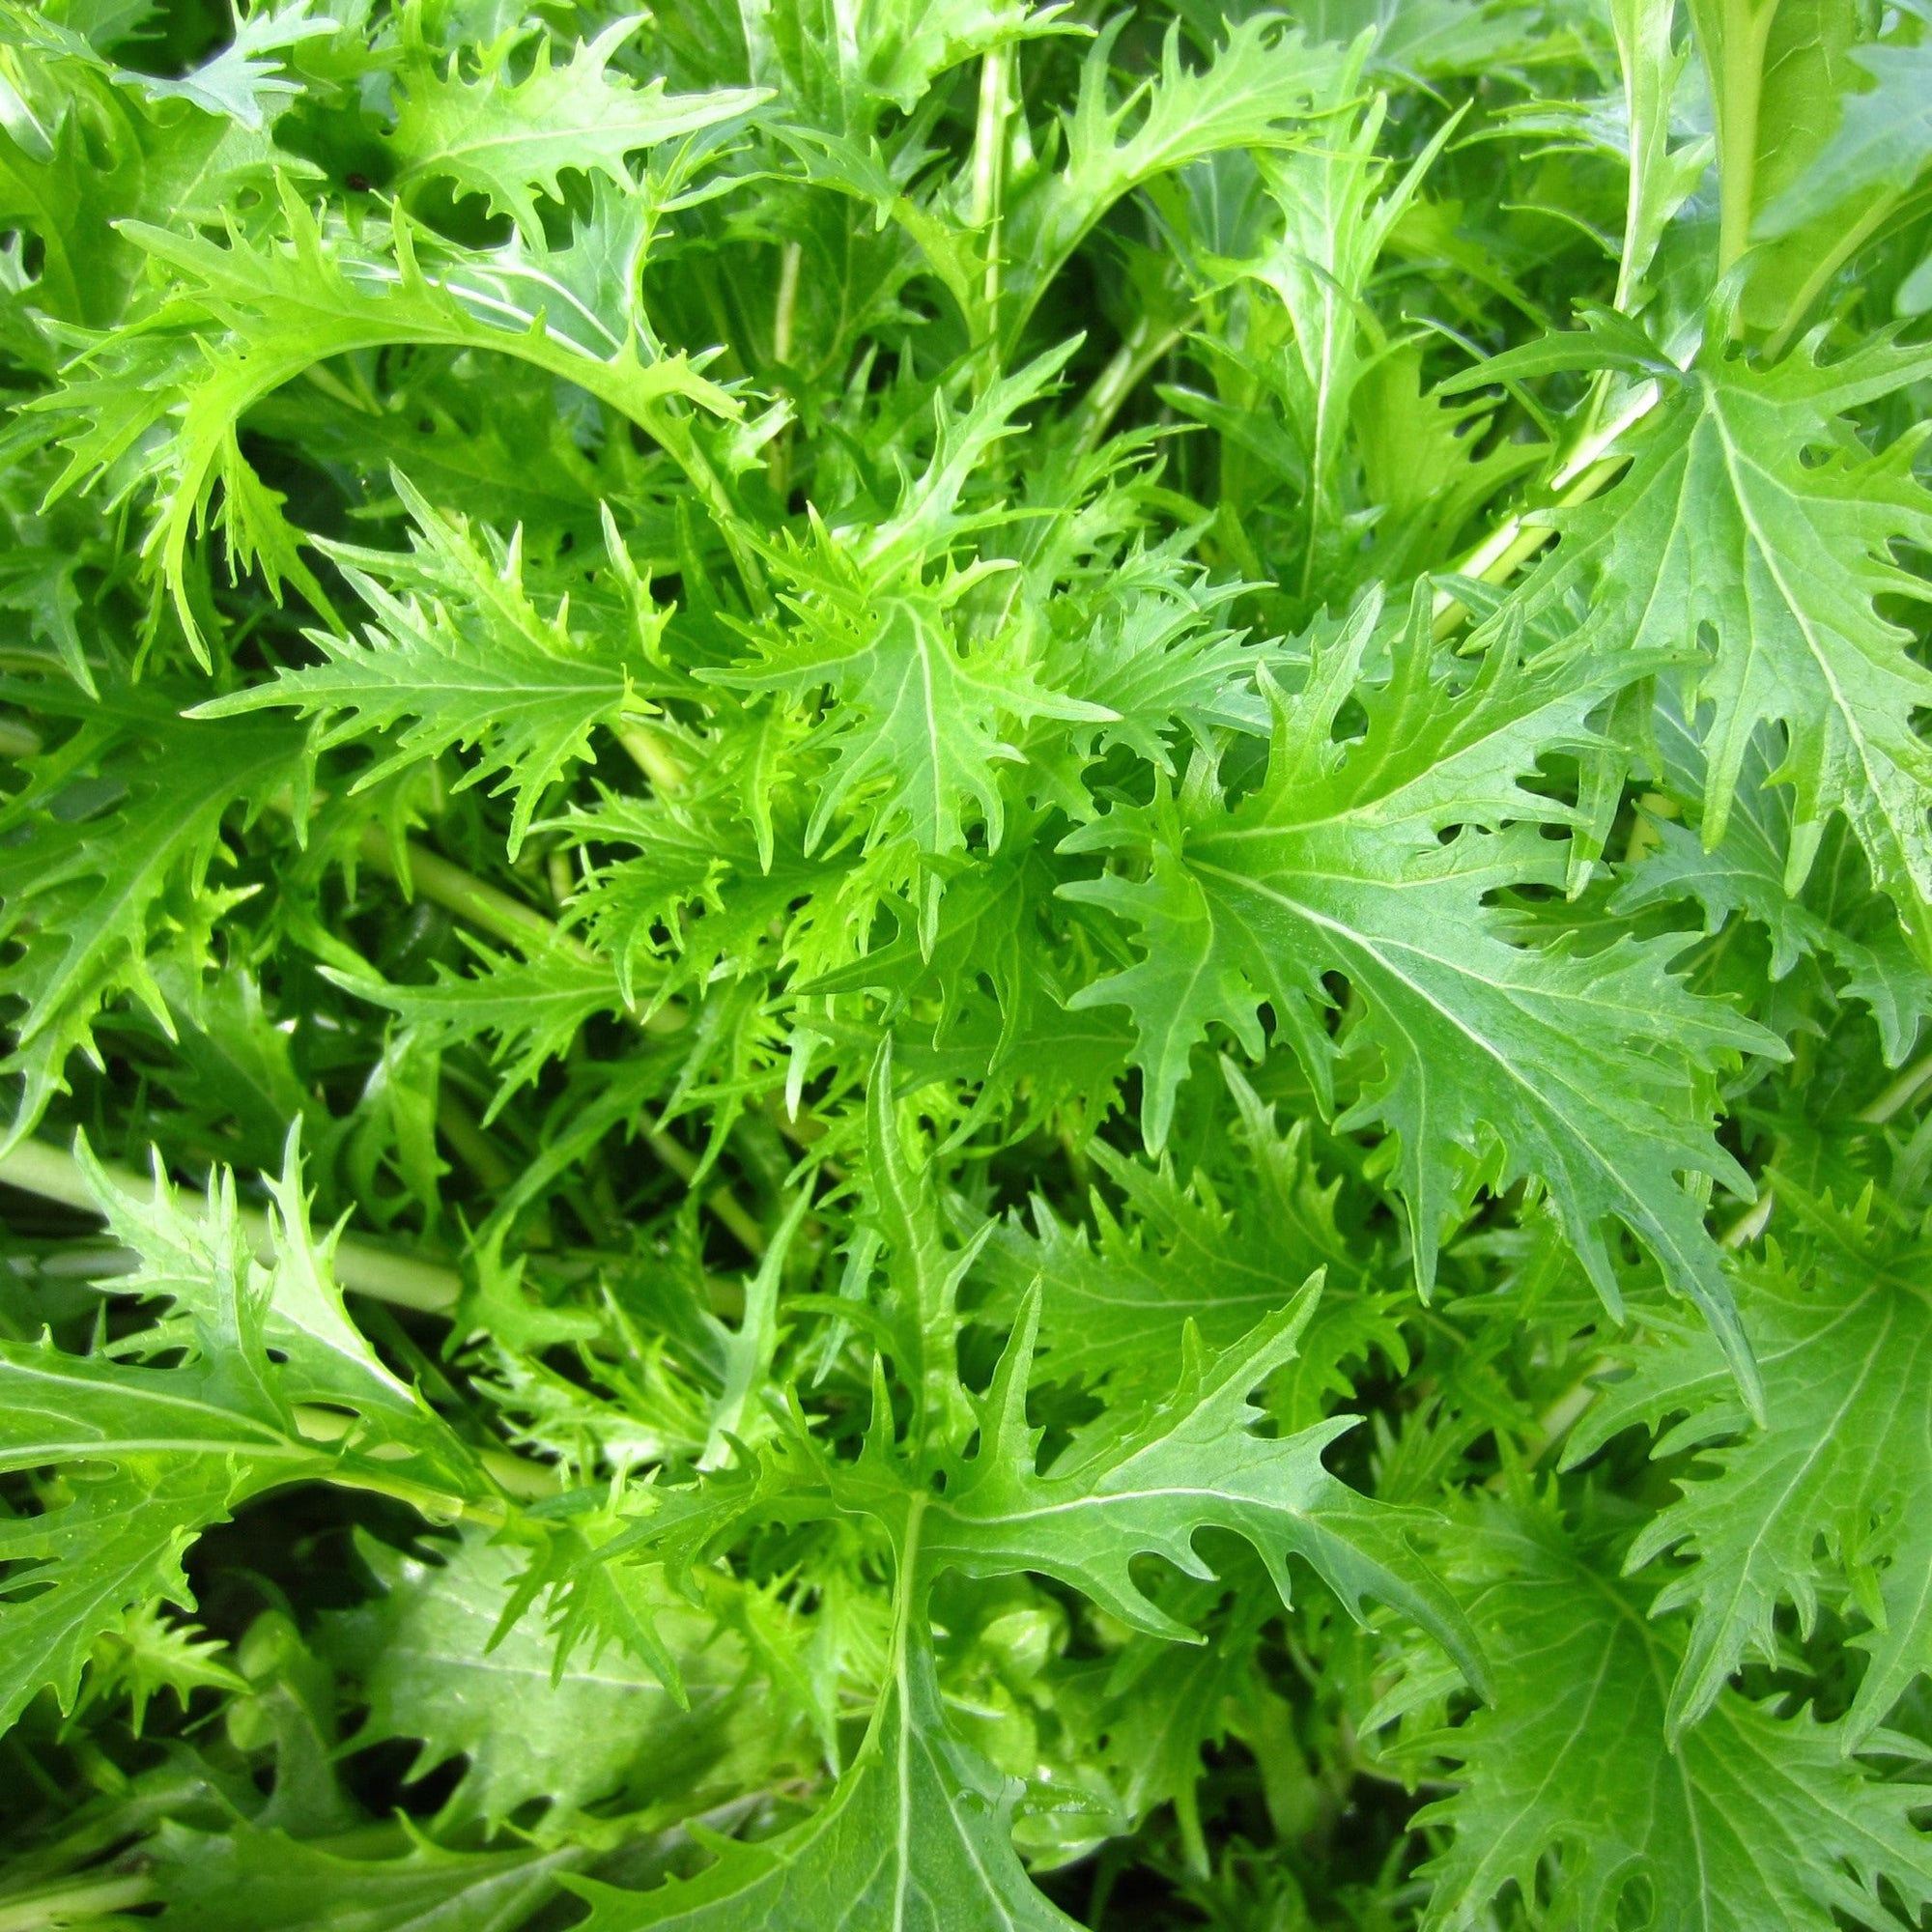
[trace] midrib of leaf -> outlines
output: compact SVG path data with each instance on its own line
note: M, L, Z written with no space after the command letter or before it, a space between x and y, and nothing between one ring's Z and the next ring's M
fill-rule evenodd
M1829 689L1835 711L1845 722L1848 734L1859 749L1861 765L1874 799L1882 797L1857 707L1849 702L1802 600L1792 592L1745 483L1745 469L1762 478L1768 487L1777 488L1775 477L1750 461L1731 434L1720 410L1709 412L1723 450L1726 470L1756 553L1801 630L1814 666ZM1731 730L1722 755L1711 761L1713 791L1707 795L1707 818L1713 839L1720 838L1736 789L1746 745L1757 722L1741 705L1731 720ZM1750 632L1749 657L1754 666L1761 656L1756 629ZM1902 857L1907 847L1902 838L1897 842ZM1740 678L1740 688L1747 690L1750 680ZM1903 868L1910 872L1910 861L1906 858ZM1687 459L1686 482L1690 471Z
M918 1585L921 1536L931 1493L923 1490L914 1493L908 1502L899 1559L899 1596L894 1626L893 1669L896 1694L896 1719L899 1733L896 1768L897 1831L895 1848L897 1862L894 1894L893 1932L902 1932L912 1861L913 1819L911 1770L914 1738L908 1662L909 1627L915 1603L923 1605L923 1593Z
M71 941L61 964L20 1024L16 1044L23 1046L60 1020L72 987L122 943L139 950L146 911L161 891L158 880L188 849L216 834L219 814L248 791L255 778L285 763L288 747L275 742L266 746L252 766L215 758L169 762L169 810L137 812L132 838L119 838L95 866L85 863L90 827L83 823L75 866L44 890L54 893L85 876L104 879L105 888L91 895L84 910L64 922L62 931ZM140 771L129 782L129 796L137 796L153 782L150 773ZM22 900L17 914L30 920L38 894ZM137 861L131 868L121 862L129 855ZM188 794L182 802L177 784Z

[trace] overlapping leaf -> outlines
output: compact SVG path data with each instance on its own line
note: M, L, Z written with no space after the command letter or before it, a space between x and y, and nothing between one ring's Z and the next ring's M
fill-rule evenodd
M1529 1173L1545 1183L1606 1299L1617 1300L1602 1226L1612 1215L1641 1234L1676 1288L1703 1306L1748 1387L1752 1376L1715 1250L1682 1173L1742 1180L1709 1133L1710 1091L1697 1074L1729 1049L1779 1050L1771 1037L1724 1007L1690 997L1665 971L1667 949L1629 942L1595 955L1510 945L1485 896L1506 887L1558 882L1563 849L1537 831L1571 814L1519 782L1547 753L1589 745L1588 716L1617 682L1572 660L1524 667L1505 637L1463 691L1432 665L1421 616L1411 621L1388 685L1361 691L1369 726L1359 741L1336 743L1335 718L1357 683L1375 614L1368 606L1318 660L1302 695L1279 696L1268 777L1254 796L1227 809L1208 767L1199 763L1179 799L1114 812L1068 837L1065 849L1127 851L1147 869L1143 879L1112 874L1061 891L1112 909L1142 927L1143 961L1080 989L1075 1004L1123 1003L1135 1012L1148 1144L1162 1146L1193 1047L1215 1023L1259 1053L1263 1000L1321 1091L1329 1090L1337 1048L1321 1024L1331 1000L1321 976L1342 974L1363 1005L1349 1044L1373 1047L1380 1062L1344 1124L1381 1121L1401 1138L1398 1167L1420 1280L1427 1287L1458 1187L1479 1171L1499 1185Z

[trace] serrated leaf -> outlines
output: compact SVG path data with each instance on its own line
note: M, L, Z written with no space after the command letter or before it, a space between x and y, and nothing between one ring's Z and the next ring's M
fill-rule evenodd
M1808 1199L1789 1179L1778 1181L1786 1236L1739 1267L1740 1314L1765 1374L1768 1424L1745 1430L1707 1337L1662 1332L1631 1354L1632 1375L1603 1390L1565 1452L1574 1462L1637 1422L1658 1433L1658 1455L1696 1449L1697 1461L1673 1500L1646 1522L1629 1553L1633 1571L1672 1550L1691 1562L1660 1590L1655 1613L1689 1607L1692 1633L1670 1692L1666 1719L1674 1735L1702 1719L1747 1654L1776 1658L1777 1605L1793 1604L1803 1631L1815 1625L1821 1594L1845 1592L1875 1628L1855 1641L1873 1654L1840 1733L1847 1752L1861 1747L1919 1672L1932 1667L1932 1548L1914 1501L1929 1476L1920 1361L1932 1345L1932 1282L1921 1243L1887 1231L1867 1202L1850 1210Z
M165 1906L156 1923L200 1932L515 1932L543 1902L556 1894L558 1877L583 1861L578 1847L455 1853L414 1836L401 1856L353 1856L275 1831L242 1827L220 1834L169 1824L155 1842L155 1890Z
M1425 1821L1453 1833L1448 1848L1425 1868L1435 1888L1423 1923L1449 1932L1481 1926L1509 1888L1539 1902L1541 1923L1613 1932L1627 1898L1662 1932L1753 1932L1767 1924L1821 1932L1846 1918L1875 1928L1889 1921L1881 1885L1918 1906L1932 1896L1932 1845L1911 1822L1912 1793L1845 1760L1835 1731L1805 1712L1784 1718L1727 1690L1705 1722L1667 1747L1662 1693L1678 1661L1670 1627L1648 1620L1643 1600L1573 1547L1545 1511L1491 1511L1462 1531L1469 1614L1493 1650L1500 1688L1496 1703L1454 1729L1430 1731L1415 1740L1411 1764L1444 1756L1458 1766L1459 1792L1427 1807Z
M1851 428L1845 412L1915 381L1926 368L1924 353L1875 343L1827 365L1808 348L1763 371L1739 358L1717 358L1688 373L1633 440L1630 471L1601 501L1556 518L1563 541L1520 593L1530 621L1554 620L1563 601L1587 589L1592 599L1578 643L1615 664L1651 652L1690 653L1709 634L1714 651L1687 679L1687 713L1713 707L1701 733L1707 764L1702 831L1708 846L1721 840L1752 736L1766 723L1784 725L1790 747L1775 777L1793 792L1793 835L1786 886L1803 884L1830 813L1841 811L1859 835L1877 885L1894 899L1916 950L1932 961L1932 833L1924 807L1932 755L1914 725L1914 711L1932 700L1932 677L1906 653L1907 632L1878 607L1880 598L1923 599L1925 584L1893 560L1893 546L1932 541L1932 497L1911 473L1917 440L1909 436L1872 457Z
M455 53L440 68L418 38L409 51L398 110L386 143L398 160L397 186L404 191L424 179L445 179L459 191L483 195L491 212L511 214L526 235L542 238L536 194L560 202L564 169L602 176L620 189L630 188L629 155L748 116L771 97L765 89L735 89L692 96L667 95L662 79L639 83L611 69L611 58L637 34L641 15L611 21L594 40L578 42L566 65L554 65L549 36L538 38L532 62L520 80L510 80L510 62L521 39L513 30L492 45L473 77L460 71Z
M656 1614L665 1639L679 1654L688 1705L675 1705L655 1672L616 1646L556 1665L554 1640L528 1619L497 1638L497 1626L518 1567L516 1550L472 1534L429 1560L361 1538L358 1549L380 1591L370 1604L325 1619L323 1652L357 1673L370 1709L358 1745L393 1738L419 1742L412 1780L460 1755L468 1767L438 1819L445 1831L474 1820L502 1821L534 1799L550 1801L553 1831L572 1809L625 1789L634 1802L654 1794L695 1805L707 1788L722 1795L759 1767L731 1760L751 1747L743 1649L709 1617L675 1599L648 1573L638 1580L662 1598ZM782 1734L766 1722L759 1741L775 1745Z
M570 636L565 609L544 616L524 588L518 546L473 537L461 522L446 519L398 471L392 478L414 525L402 596L380 581L388 561L373 552L331 545L326 551L376 616L362 642L317 630L308 635L327 660L321 667L283 669L274 680L200 705L189 716L222 719L282 705L329 720L316 746L317 751L378 731L394 731L393 749L357 778L357 789L381 782L399 769L460 745L482 753L463 782L502 774L497 791L515 795L507 851L516 857L539 801L573 762L591 758L590 732L639 703L628 668Z
M199 972L207 922L220 902L208 882L212 865L228 856L222 831L232 808L252 815L292 779L300 756L300 735L282 725L256 723L223 727L184 724L161 706L129 698L122 717L102 730L92 724L48 763L48 779L14 799L11 813L25 826L0 854L0 934L22 943L20 954L0 971L0 991L25 1003L6 1068L24 1082L7 1137L10 1142L30 1131L63 1083L69 1056L90 1046L96 1017L108 1001L131 993L166 1027L171 1025L150 963L156 951L173 952ZM72 812L67 787L76 777L95 781L96 810ZM212 901L197 919L195 903Z
M423 1404L384 1371L366 1343L349 1329L324 1259L311 1246L294 1147L278 1203L275 1262L255 1261L226 1176L199 1218L187 1216L160 1181L147 1203L121 1193L88 1157L82 1163L112 1232L139 1260L121 1291L167 1304L161 1325L121 1339L117 1355L186 1353L175 1367L153 1367L35 1344L0 1343L0 1469L41 1473L48 1486L39 1514L0 1520L0 1554L30 1568L13 1573L0 1613L0 1725L9 1724L43 1685L70 1706L92 1644L139 1604L159 1601L194 1607L180 1561L192 1540L249 1497L292 1481L339 1479L456 1505L488 1492L471 1456ZM348 1416L348 1427L317 1432L297 1406L317 1402Z
M1134 1010L1145 1080L1142 1127L1151 1150L1164 1144L1193 1047L1216 1022L1258 1051L1263 999L1321 1093L1328 1089L1338 1049L1320 1022L1331 1003L1320 975L1343 974L1364 1005L1350 1043L1375 1046L1381 1063L1341 1125L1381 1121L1400 1137L1399 1178L1421 1285L1433 1281L1437 1244L1463 1177L1495 1159L1495 1186L1521 1173L1543 1180L1607 1303L1618 1305L1603 1227L1614 1215L1657 1252L1672 1286L1703 1306L1748 1389L1753 1378L1714 1244L1678 1175L1703 1173L1740 1185L1740 1173L1708 1134L1709 1097L1695 1071L1728 1050L1780 1051L1772 1037L1723 1006L1691 998L1664 970L1672 948L1630 942L1597 954L1510 946L1485 896L1508 886L1559 881L1563 850L1536 830L1574 814L1519 782L1544 753L1590 744L1589 715L1615 685L1571 660L1524 667L1505 637L1465 690L1432 666L1420 602L1386 687L1362 687L1368 732L1341 745L1331 735L1337 710L1356 682L1376 613L1368 605L1317 661L1299 696L1279 696L1268 775L1260 790L1229 810L1203 771L1175 807L1116 811L1068 837L1063 850L1126 849L1146 855L1146 881L1113 875L1062 887L1062 894L1108 906L1143 926L1145 963L1081 987L1075 1005L1122 1002Z
M718 1844L718 1861L695 1877L639 1894L579 1880L572 1885L593 1907L583 1932L640 1932L654 1926L672 1932L734 1932L753 1923L773 1932L815 1932L829 1924L904 1932L949 1932L955 1926L999 1927L1004 1932L1068 1932L1073 1924L1034 1888L1011 1846L1009 1822L1020 1788L950 1734L928 1650L901 1638L894 1670L858 1757L820 1810L787 1834L751 1844Z
M1079 1434L1042 1475L1034 1470L1039 1433L1029 1426L1026 1408L1039 1297L1031 1297L980 1409L980 1448L926 1507L918 1531L924 1563L983 1577L1032 1569L1069 1582L1130 1627L1180 1639L1189 1634L1149 1599L1130 1575L1134 1558L1155 1553L1194 1577L1211 1574L1194 1548L1194 1537L1208 1525L1231 1530L1250 1542L1286 1604L1291 1598L1285 1553L1300 1555L1356 1615L1370 1595L1438 1634L1473 1684L1487 1683L1483 1659L1453 1603L1408 1541L1431 1521L1427 1514L1374 1502L1350 1490L1323 1468L1321 1452L1354 1422L1341 1417L1277 1439L1253 1433L1263 1414L1249 1395L1293 1356L1321 1291L1319 1277L1237 1343L1211 1357L1190 1337L1174 1392L1140 1420L1105 1422Z

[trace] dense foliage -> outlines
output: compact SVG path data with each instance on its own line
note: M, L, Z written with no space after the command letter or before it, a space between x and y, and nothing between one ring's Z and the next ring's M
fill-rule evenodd
M1097 0L669 0L648 20L578 0L0 0L0 984L12 1038L0 1168L0 1927L176 1925L193 1932L1451 1928L1742 1932L1923 1923L1932 1895L1932 781L1924 416L1932 377L1932 14L1919 0L1172 2L1109 14Z

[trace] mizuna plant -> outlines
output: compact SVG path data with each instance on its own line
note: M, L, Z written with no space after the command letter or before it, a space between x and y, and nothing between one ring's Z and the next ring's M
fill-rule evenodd
M0 0L1 990L11 1035L0 1159L0 1925L250 1932L972 1932L1185 1927L1756 1932L1923 1925L1932 1893L1932 1040L1925 417L1932 391L1932 13L1892 0L1292 0L1288 11L987 0L669 0L649 19L585 0Z

